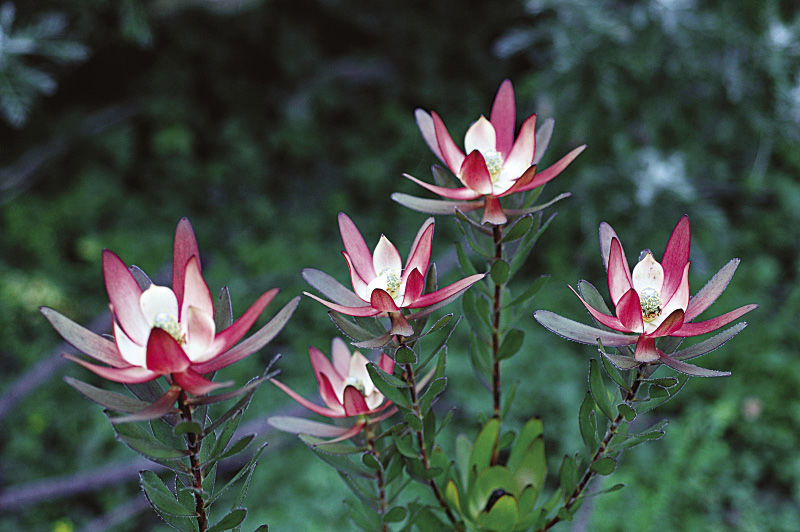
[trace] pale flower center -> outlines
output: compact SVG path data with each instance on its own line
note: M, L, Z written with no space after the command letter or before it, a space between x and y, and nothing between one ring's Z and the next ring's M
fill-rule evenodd
M186 339L181 330L181 328L176 317L166 312L160 312L153 318L153 327L162 329L175 339L178 343L182 345L185 343Z
M366 395L366 388L365 384L362 380L355 376L348 376L345 381L345 387L352 386L356 388L362 395Z
M661 314L662 308L662 302L659 294L653 287L646 287L639 294L643 320L648 323L653 321Z
M399 273L387 267L379 272L377 280L379 286L384 287L385 291L394 299L398 298L401 284L401 279Z
M494 184L503 169L503 158L501 154L494 150L487 150L489 151L481 153L484 157L491 180Z

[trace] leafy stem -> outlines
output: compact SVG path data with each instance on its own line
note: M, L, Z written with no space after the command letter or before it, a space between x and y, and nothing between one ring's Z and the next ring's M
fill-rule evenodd
M417 394L415 376L412 364L408 363L404 365L404 379L408 385L412 413L419 421L419 430L414 430L419 448L420 456L424 468L426 472L431 469L430 460L426 448L423 424L423 418ZM427 482L440 506L453 526L455 530L463 531L463 527L453 514L442 493L433 478L429 478Z
M493 373L492 384L493 406L493 417L500 420L501 404L500 371L500 361L498 357L500 345L500 332L499 334L501 312L502 296L502 283L494 282L494 288L492 314L492 351ZM495 254L494 259L495 263L502 260L503 255L502 232L502 226L495 225L493 228L493 237ZM496 464L496 456L493 456L492 464Z
M607 429L603 438L588 464L580 481L570 495L563 507L565 510L569 510L580 498L583 492L596 473L592 469L592 465L602 458L610 442L617 432L624 419L622 413L619 413L610 424ZM641 365L635 377L630 389L626 390L623 400L626 405L631 406L634 402L644 376ZM562 520L560 515L556 515L545 524L540 530L544 531L549 529Z
M199 532L205 532L208 528L208 518L206 513L205 502L202 495L203 485L203 476L199 456L201 441L199 435L193 432L188 432L186 436L187 447L194 491L196 517L198 525ZM187 402L186 394L182 391L178 397L178 405L183 421L192 422L192 411L191 407Z
M382 518L386 513L387 504L386 497L385 481L382 467L380 463L380 454L375 445L375 440L374 425L367 421L364 429L367 443L367 450L376 460L380 465L376 470L376 482L378 491L379 513ZM382 523L382 532L387 532L388 530L386 523Z

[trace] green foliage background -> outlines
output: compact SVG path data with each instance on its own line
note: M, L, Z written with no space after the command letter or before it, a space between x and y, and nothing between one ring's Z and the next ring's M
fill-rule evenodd
M57 93L34 101L24 127L0 126L0 369L0 387L6 395L36 364L56 364L59 339L36 310L45 304L84 324L106 312L99 253L105 247L156 276L168 274L173 229L179 217L188 216L195 226L212 291L228 283L238 314L269 287L283 288L272 312L306 287L298 272L310 266L347 279L334 217L339 210L350 214L372 244L383 231L405 252L424 217L390 202L391 191L424 195L400 173L426 178L434 159L416 129L412 112L418 106L439 111L456 139L481 112L488 113L496 87L506 76L514 81L520 118L534 112L557 120L546 162L551 163L579 143L589 147L543 194L572 193L526 267L528 281L548 272L553 278L536 305L582 320L586 316L565 285L584 278L604 287L595 229L603 219L615 226L632 260L637 250L651 245L658 257L675 222L685 212L692 220L692 284L694 292L732 256L743 258L736 278L708 315L753 302L760 304L745 332L700 364L733 371L730 379L692 380L681 397L651 415L672 419L664 439L628 452L613 480L628 487L584 506L575 527L594 530L800 530L800 395L800 327L800 260L800 15L790 1L656 0L632 2L581 0L531 0L527 2L371 2L363 0L124 1L120 2L50 0L16 6L20 25L51 9L66 15L68 36L91 50L80 65L29 60L59 78ZM60 381L64 374L99 383L79 367L62 364L0 421L0 497L109 464L127 464L134 455L116 441L103 413ZM262 429L269 442L250 492L248 525L267 521L274 530L348 530L342 482L293 437ZM584 388L588 348L552 337L529 318L525 350L505 367L505 379L521 381L512 419L543 416L552 471L563 454L579 447L576 413ZM1 530L137 530L159 526L131 479L68 496L3 509ZM306 352L310 344L327 352L335 330L321 307L306 299L276 343L225 373L240 382L257 373L274 353L283 352L283 380L310 397L315 393ZM450 385L441 408L458 404L456 428L474 435L478 425L475 413L489 411L490 398L471 374L461 335L450 349ZM447 279L455 279L451 242L458 236L451 220L439 219L434 254ZM247 415L253 422L293 406L280 391L264 385Z

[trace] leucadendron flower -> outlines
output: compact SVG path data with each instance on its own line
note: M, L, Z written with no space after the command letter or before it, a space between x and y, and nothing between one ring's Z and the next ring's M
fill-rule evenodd
M361 432L368 423L375 423L389 416L396 411L396 407L388 408L393 404L386 399L374 385L367 369L369 360L358 351L351 352L346 343L338 337L333 339L331 349L332 356L330 360L319 350L313 346L309 348L309 354L321 397L325 406L319 405L304 398L289 387L276 379L270 379L273 383L304 407L318 414L333 419L354 418L354 424L348 428L324 424L305 419L286 416L278 416L270 418L270 423L278 429L294 433L308 434L313 436L334 438L325 443L331 443L348 439ZM394 360L382 353L376 366L390 375L394 369Z
M236 321L221 330L215 325L213 299L201 273L200 255L194 233L188 219L179 221L175 234L171 288L154 284L139 269L129 269L117 255L105 249L102 257L104 278L113 320L113 340L95 334L49 308L41 308L42 312L64 339L85 354L108 365L101 366L69 354L64 356L106 379L123 383L142 383L165 375L174 390L184 390L194 395L203 395L230 382L211 382L204 376L236 362L259 350L276 335L293 310L296 300L282 312L279 320L271 322L243 343L236 345L276 295L279 289L268 290Z
M406 336L413 334L413 329L402 311L406 309L425 309L431 311L448 303L477 281L483 278L486 274L475 274L428 294L423 294L430 261L434 224L433 218L425 220L413 243L404 267L399 251L385 236L381 236L373 252L369 251L364 239L351 219L345 213L340 213L338 219L341 236L345 249L342 253L348 265L353 288L352 292L325 276L325 281L311 283L335 302L327 301L307 292L303 293L320 302L329 308L340 313L356 317L387 316L391 319L392 326L391 333ZM324 274L315 270L305 270L305 278L319 281Z
M416 121L426 143L434 153L458 179L464 187L452 188L427 183L407 174L406 178L449 201L430 200L398 193L392 195L395 201L413 209L434 214L453 213L455 209L466 212L483 208L483 222L499 226L507 221L507 214L521 214L501 207L500 199L511 194L523 192L539 187L556 177L585 149L585 145L577 147L545 170L537 171L537 166L549 142L553 124L550 119L536 132L536 114L525 120L515 141L514 136L516 116L514 92L510 80L505 80L499 88L488 121L483 115L467 129L464 141L464 153L454 142L440 117L433 111L429 113L421 109L415 111Z
M638 262L631 271L618 237L610 225L602 223L599 230L602 255L607 274L609 292L614 309L614 315L608 314L607 310L591 304L573 289L593 318L599 323L622 334L591 328L546 311L537 311L534 315L539 322L552 331L569 339L590 344L601 342L604 346L618 347L635 344L633 361L637 363L661 362L677 370L691 375L714 376L729 374L696 367L680 361L710 352L740 331L742 327L727 335L723 334L690 348L667 355L656 344L657 338L670 337L684 338L705 334L725 326L757 307L755 304L746 305L712 319L696 322L692 321L710 306L725 289L739 263L739 259L733 259L715 275L703 289L690 299L689 274L690 226L688 216L682 216L671 234L661 261L657 261L650 250L643 251Z

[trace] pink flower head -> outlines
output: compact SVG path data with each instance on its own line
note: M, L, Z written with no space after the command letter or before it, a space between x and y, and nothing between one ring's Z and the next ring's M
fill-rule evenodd
M723 327L758 306L747 305L712 319L699 322L690 322L713 303L725 288L732 275L738 260L732 261L733 267L727 266L702 290L691 299L688 278L689 266L690 226L688 217L684 215L678 222L669 239L661 262L656 261L650 251L646 250L642 259L630 270L620 242L614 230L606 223L600 225L600 236L603 259L607 270L609 291L615 310L615 316L608 315L594 308L576 293L592 316L600 323L616 331L637 334L626 343L618 343L614 345L625 345L636 344L634 361L647 363L665 359L666 355L654 345L656 338L668 336L679 337L689 337L704 334Z
M188 220L184 218L178 223L174 241L172 288L156 285L145 279L141 286L130 270L118 256L109 250L103 251L103 272L113 320L113 341L90 332L50 309L43 308L42 312L65 339L86 354L111 366L100 366L70 355L65 356L104 378L117 382L140 383L165 375L179 388L198 396L229 383L211 382L202 375L216 371L248 356L265 345L272 336L261 334L257 340L235 345L250 328L279 290L268 290L235 322L223 330L216 330L212 297L201 273L200 257L194 233Z
M545 170L537 172L536 167L547 145L553 124L549 122L539 130L539 140L535 129L536 115L532 115L525 120L515 141L514 134L516 116L514 92L510 80L505 80L500 86L493 104L489 121L482 115L466 132L464 143L465 152L461 151L452 139L441 118L434 112L429 113L421 109L415 111L417 123L425 141L434 153L465 186L458 188L450 188L429 184L407 174L407 178L442 197L460 202L449 204L451 213L454 207L466 212L484 207L483 222L498 225L507 222L506 213L500 204L499 198L538 187L555 178L583 151L585 145L575 148L556 163ZM425 208L432 205L431 201L404 195L394 195L395 200L417 210L437 213L446 212L435 207L431 210Z
M326 406L318 405L306 399L284 384L274 378L270 380L301 405L316 413L329 418L341 418L358 417L356 423L350 428L323 426L298 418L285 417L271 418L271 422L278 428L292 432L315 433L315 429L323 432L318 435L336 436L335 441L345 440L359 433L369 421L373 423L384 419L396 411L396 408L387 409L392 403L383 396L374 385L367 370L369 360L357 351L351 353L346 343L338 337L332 341L332 356L330 360L320 351L313 346L309 348L309 354L321 397ZM385 372L391 374L394 369L394 360L381 352L378 367ZM381 416L371 419L367 418L382 412Z
M392 321L392 333L407 336L413 334L413 330L400 309L437 308L447 303L485 275L481 274L473 275L428 294L424 294L425 280L429 265L434 227L434 219L430 218L424 222L413 243L404 268L399 251L383 234L373 252L369 251L364 239L351 219L345 213L340 213L338 219L341 236L345 249L342 253L348 265L354 294L348 292L347 302L362 302L354 306L324 300L307 292L303 292L335 311L352 316L364 317L381 315L389 316Z

